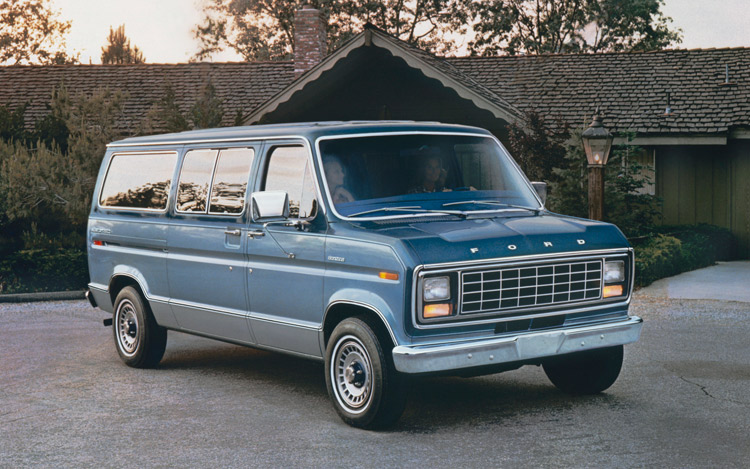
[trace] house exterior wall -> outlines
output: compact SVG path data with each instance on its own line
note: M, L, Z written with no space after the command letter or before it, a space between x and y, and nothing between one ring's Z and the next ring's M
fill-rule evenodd
M738 241L738 254L743 258L750 258L750 141L746 140L729 142L729 150L731 178L731 229Z
M662 223L669 225L707 223L727 228L731 230L737 241L737 256L741 258L750 258L750 168L750 142L733 141L725 146L675 146L657 147L656 152L656 195L662 198Z

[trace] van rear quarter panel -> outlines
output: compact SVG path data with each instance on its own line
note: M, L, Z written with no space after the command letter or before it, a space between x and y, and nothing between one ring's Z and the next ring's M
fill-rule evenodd
M162 211L118 209L101 207L98 202L108 166L113 154L118 153L117 149L110 149L106 154L101 167L92 203L87 232L88 262L92 287L108 290L113 279L121 274L136 280L149 301L157 321L162 325L171 326L174 322L174 318L168 305L169 289L167 278L167 253L168 213L166 209ZM168 207L174 195L174 183L169 192ZM139 149L127 148L128 153ZM102 245L95 245L94 241L100 241Z

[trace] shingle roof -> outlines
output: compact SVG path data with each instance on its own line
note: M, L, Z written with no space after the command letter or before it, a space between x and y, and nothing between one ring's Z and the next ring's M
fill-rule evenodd
M82 93L89 95L100 89L120 90L128 94L122 117L117 123L118 129L125 134L132 132L145 117L153 105L164 96L168 81L175 92L177 106L184 112L188 111L209 79L215 88L218 98L222 99L224 112L223 124L231 125L238 110L244 113L258 106L293 80L293 62L257 62L253 63L200 63L176 64L100 65L19 66L0 67L0 104L13 109L28 102L29 106L26 112L26 124L32 127L35 120L47 114L52 91L63 82L71 94Z
M596 106L600 106L608 129L631 130L642 134L697 133L722 133L733 127L750 126L750 48L660 51L656 52L496 57L439 58L410 46L406 46L426 63L496 104L509 104L522 111L536 111L548 117L559 118L575 127L586 127ZM287 87L293 80L293 64L289 62L259 62L255 63L224 63L109 65L31 66L0 67L0 104L14 108L26 102L31 103L26 115L29 124L46 113L52 90L62 82L73 92L91 93L100 88L124 91L129 94L120 128L126 134L139 124L154 103L162 97L168 80L175 91L178 105L186 112L195 100L209 77L224 103L224 124L231 124L237 111L247 114ZM668 91L673 114L664 117ZM727 64L729 68L729 85L724 84Z
M573 126L587 126L596 107L600 107L605 117L605 126L612 129L636 131L640 133L721 133L732 127L750 125L750 48L675 50L640 53L619 53L533 56L448 58L450 63L523 111L535 111L552 118L558 117ZM671 116L664 116L667 105L667 93L670 93ZM725 66L729 67L729 85L725 84Z

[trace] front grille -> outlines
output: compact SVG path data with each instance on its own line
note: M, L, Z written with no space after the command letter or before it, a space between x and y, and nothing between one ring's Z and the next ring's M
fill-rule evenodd
M473 314L541 306L547 306L600 299L602 284L602 259L559 263L550 263L534 265L513 266L475 271L465 271L461 273L461 285L460 314Z

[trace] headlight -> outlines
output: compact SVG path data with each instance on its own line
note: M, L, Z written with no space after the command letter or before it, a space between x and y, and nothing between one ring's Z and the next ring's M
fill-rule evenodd
M621 296L625 295L625 290L624 286L625 280L625 262L621 260L616 260L614 261L605 261L604 268L604 277L603 298L607 298Z
M445 300L450 299L450 282L449 277L433 277L424 279L423 286L423 298L425 302Z
M616 283L620 283L625 281L625 266L624 261L620 260L616 261L606 261L604 267L604 280L605 284Z

